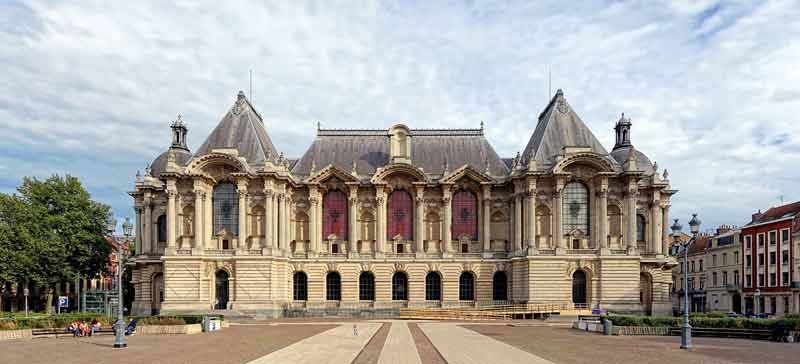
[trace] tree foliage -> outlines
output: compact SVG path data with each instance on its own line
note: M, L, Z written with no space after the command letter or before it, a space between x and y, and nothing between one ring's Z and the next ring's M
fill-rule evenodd
M104 238L110 217L110 207L92 200L77 178L68 175L64 177L54 175L44 180L25 177L16 194L0 194L0 281L13 282L31 281L42 287L52 287L63 281L71 281L83 277L91 277L105 270L111 248Z

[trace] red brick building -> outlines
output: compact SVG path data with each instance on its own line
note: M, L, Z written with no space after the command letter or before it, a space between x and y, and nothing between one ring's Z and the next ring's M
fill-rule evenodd
M743 227L741 232L743 261L742 261L744 304L745 312L764 313L779 315L798 311L797 294L792 287L797 287L797 266L795 257L797 253L793 239L797 239L798 235L792 232L798 228L792 225L800 214L800 201L793 203L771 208L766 211L753 214L751 222Z

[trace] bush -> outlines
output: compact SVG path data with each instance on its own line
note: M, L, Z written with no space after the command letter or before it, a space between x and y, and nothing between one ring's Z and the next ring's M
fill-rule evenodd
M765 329L769 330L780 324L785 326L789 330L800 330L800 319L791 318L775 319L762 319L730 318L726 317L722 318L706 317L698 315L694 317L690 317L690 323L693 327L700 328L714 328ZM682 323L683 318L663 317L654 316L610 315L605 316L616 326L666 327L679 327Z
M146 317L140 320L140 324L145 325L184 325L188 323L183 319L178 317L164 316L153 316L151 317Z

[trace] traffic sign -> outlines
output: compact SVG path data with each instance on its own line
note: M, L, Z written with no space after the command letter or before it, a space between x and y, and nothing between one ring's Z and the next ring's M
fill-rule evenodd
M61 308L65 308L69 306L69 298L66 296L59 296L59 307Z

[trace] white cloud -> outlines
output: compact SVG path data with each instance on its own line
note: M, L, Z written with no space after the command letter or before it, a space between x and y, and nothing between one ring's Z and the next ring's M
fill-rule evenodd
M305 5L235 3L222 7L192 2L133 2L113 4L73 1L9 3L0 5L0 65L4 70L0 103L0 165L6 166L0 189L12 190L21 176L71 172L82 177L97 197L113 204L119 215L129 214L130 199L124 194L135 172L168 146L168 122L181 112L190 125L190 146L196 148L231 104L238 90L248 88L248 69L255 70L254 100L278 149L298 157L311 142L317 120L327 127L386 127L401 119L416 127L476 127L485 120L489 138L501 155L511 156L523 148L548 97L547 68L553 71L553 88L563 88L570 102L609 150L613 143L611 128L622 111L634 119L634 144L670 171L674 187L680 189L671 212L684 219L697 210L708 224L743 223L753 210L776 204L779 194L798 201L800 193L792 183L800 177L800 124L794 119L800 112L800 71L795 62L799 59L800 11L793 1L772 1L756 6L747 2L675 1L665 5L597 1L568 7L559 2L510 5L487 1L465 4L364 2L327 2Z

